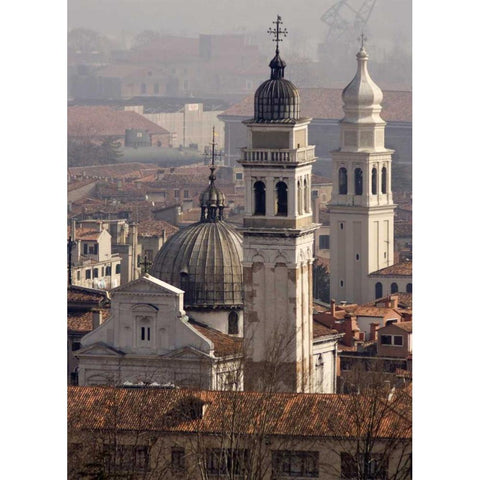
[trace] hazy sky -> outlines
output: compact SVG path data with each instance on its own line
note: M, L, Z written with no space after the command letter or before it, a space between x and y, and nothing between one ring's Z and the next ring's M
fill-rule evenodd
M214 33L237 32L253 33L266 31L278 12L283 18L284 24L292 37L315 45L324 40L328 28L320 19L327 9L338 2L338 0L68 0L68 28L85 27L116 37L123 33L134 34L147 29L156 30L166 34L196 36L200 33ZM388 48L394 43L400 43L409 49L411 42L411 0L377 0L367 27L367 34L373 44L381 41ZM361 7L365 0L348 0L348 4L356 9ZM349 8L343 8L342 12L348 16Z

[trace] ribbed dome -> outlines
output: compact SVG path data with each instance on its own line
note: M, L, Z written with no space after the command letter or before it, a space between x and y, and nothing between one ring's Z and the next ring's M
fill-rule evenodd
M294 84L288 80L284 79L284 71L286 64L280 57L277 49L275 57L271 61L269 65L271 69L271 78L260 85L255 93L254 106L254 121L259 123L264 122L270 122L289 123L299 119L300 103L300 99L298 91Z
M241 238L232 225L222 221L197 223L180 230L168 240L156 255L150 272L153 276L173 285L185 291L184 302L186 307L229 307L243 305L242 242Z
M383 94L380 88L374 83L369 74L367 67L368 55L363 46L356 55L358 64L356 74L352 81L345 88L342 93L342 98L344 103L345 119L354 121L361 120L365 122L370 121L376 121L380 120L379 113L381 110L381 103L383 99Z

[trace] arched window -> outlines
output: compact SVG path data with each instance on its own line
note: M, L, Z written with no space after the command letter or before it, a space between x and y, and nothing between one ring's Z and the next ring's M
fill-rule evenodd
M363 193L363 173L361 169L360 168L356 168L354 173L355 177L355 195L362 195Z
M261 181L257 181L254 185L254 215L265 215L265 184Z
M382 169L381 188L381 192L382 194L386 194L387 192L387 171L386 167L383 167Z
M285 182L281 181L276 184L276 196L277 194L276 203L276 215L283 216L288 216L288 199L287 192L288 188Z
M238 315L236 311L231 311L228 318L228 334L230 334L234 335L239 333L238 319Z
M372 184L371 193L374 195L378 194L377 193L377 170L378 169L374 168L372 170Z
M383 287L381 282L377 282L375 285L375 298L377 299L382 297L383 295Z
M406 292L408 293L412 293L412 283L408 283L406 286Z
M347 177L347 172L346 168L342 167L339 170L339 180L338 178L339 186L339 194L347 194L348 190Z
M390 289L392 294L398 292L398 287L397 282L396 284L395 282L391 284L391 289Z

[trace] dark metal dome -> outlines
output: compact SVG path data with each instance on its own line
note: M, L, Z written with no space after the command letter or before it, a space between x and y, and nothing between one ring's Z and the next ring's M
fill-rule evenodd
M179 231L169 239L156 255L150 272L153 276L173 285L185 291L184 302L186 307L203 308L243 306L242 239L233 226L220 220L215 222L200 222L187 227Z
M283 78L286 64L280 57L277 49L275 57L271 61L269 65L271 69L271 78L260 85L255 93L254 106L254 121L259 123L263 122L274 123L291 123L300 118L300 99L298 90L292 82Z

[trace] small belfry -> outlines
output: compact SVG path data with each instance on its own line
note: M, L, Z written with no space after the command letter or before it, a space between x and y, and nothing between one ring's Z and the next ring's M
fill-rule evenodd
M394 260L394 206L391 188L391 166L393 150L385 148L384 142L386 122L380 116L383 93L370 77L367 67L368 57L364 44L366 39L362 33L360 50L357 54L357 71L355 76L342 93L344 116L340 123L340 148L332 153L332 177L333 187L331 201L329 205L331 230L330 247L330 297L339 301L344 300L355 303L365 303L375 299L374 287L369 280L368 274L379 269L392 265Z
M287 32L281 29L282 19L278 15L273 28L268 29L276 43L275 55L269 65L271 70L270 79L262 83L255 93L253 118L244 122L248 129L249 145L243 149L240 163L244 168L245 190L245 211L243 231L244 313L244 331L246 350L245 389L268 389L307 392L312 391L312 271L313 233L316 226L312 224L311 198L311 174L315 147L308 145L308 125L312 119L300 117L300 98L297 88L284 77L286 63L280 58L279 43Z

